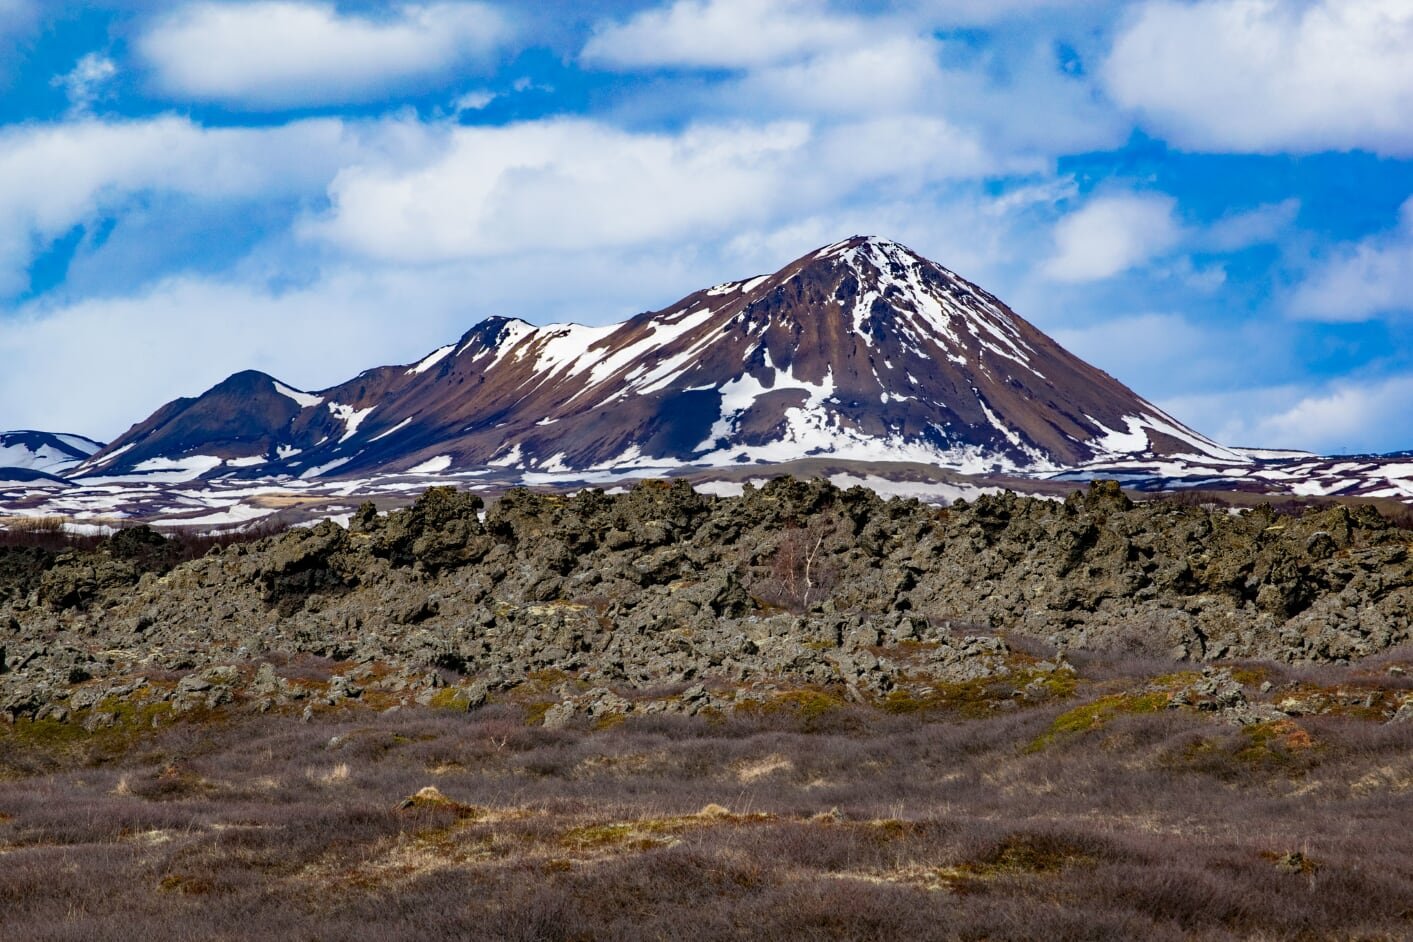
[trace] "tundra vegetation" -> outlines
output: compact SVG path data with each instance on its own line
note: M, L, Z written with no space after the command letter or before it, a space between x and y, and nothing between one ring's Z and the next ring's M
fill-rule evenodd
M1334 506L1241 512L1162 500L1136 504L1107 484L1055 503L1003 495L944 510L786 478L729 499L653 482L621 495L510 493L487 510L472 496L438 489L391 515L364 508L346 531L330 524L191 551L140 527L80 545L7 545L0 554L0 937L21 939L851 938L1028 939L1402 939L1413 928L1413 715L1409 533L1371 510Z

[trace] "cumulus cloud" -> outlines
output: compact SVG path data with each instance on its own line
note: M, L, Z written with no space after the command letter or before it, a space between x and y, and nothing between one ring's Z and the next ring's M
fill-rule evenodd
M397 350L412 335L426 338L419 347L431 348L433 337L456 336L448 329L437 332L436 298L414 281L386 281L346 272L308 288L279 292L254 284L176 277L131 296L113 299L91 298L63 307L31 306L7 322L0 334L0 354L7 366L0 374L0 401L7 423L66 430L110 438L175 396L196 394L238 370L260 367L298 385L330 385L372 365L365 359L371 349ZM96 397L91 386L75 377L114 376L110 392ZM411 303L424 306L416 324L387 316ZM439 309L445 314L448 304L443 297Z
M1305 447L1320 451L1339 451L1407 447L1406 424L1409 405L1413 400L1413 376L1402 376L1366 383L1340 383L1322 392L1304 396L1287 409L1259 420L1254 433L1268 440L1299 442Z
M1117 38L1101 72L1110 95L1121 105L1138 111L1156 131L1181 147L1218 151L1264 152L1363 149L1394 155L1413 155L1413 54L1413 5L1404 0L1202 0L1192 3L1152 0L1141 5Z
M1161 193L1109 193L1092 198L1079 209L1061 218L1053 230L1054 251L1041 270L1053 281L1079 283L1103 280L1183 251L1229 253L1276 240L1293 225L1301 204L1293 199L1234 212L1205 225L1185 224L1178 220L1176 199ZM1198 268L1188 256L1172 258L1156 270L1165 277L1178 278L1197 290L1212 291L1225 283L1225 269L1220 265Z
M1317 267L1296 290L1289 310L1298 317L1331 321L1358 321L1389 313L1413 311L1413 197L1402 204L1400 225L1394 232L1377 235L1340 250Z
M1406 416L1413 397L1413 375L1398 375L1374 379L1336 381L1313 389L1308 385L1286 385L1180 397L1159 402L1165 409L1212 432L1221 441L1241 445L1305 450L1325 454L1386 452L1408 448Z
M1175 216L1176 201L1162 194L1117 194L1097 197L1058 221L1054 231L1055 252L1042 268L1052 280L1067 282L1086 282L1106 279L1138 266L1175 248L1183 237L1183 231Z
M138 121L100 121L89 119L50 125L19 125L0 131L0 296L24 290L27 268L36 253L70 229L121 209L140 193L168 193L199 201L234 199L276 200L294 195L319 196L340 167L356 160L363 149L403 153L414 145L395 121L363 131L337 120L308 120L270 128L203 128L183 118L163 117Z
M728 74L696 87L695 96L712 113L832 119L842 115L919 114L934 116L982 134L996 152L1044 154L1103 149L1121 144L1131 128L1084 76L1068 73L1050 24L1028 24L1017 36L993 37L981 52L971 43L939 34L947 26L990 22L1021 14L1020 4L1002 5L988 11L973 3L900 4L866 15L820 0L678 0L667 7L647 10L625 20L600 24L580 58L588 66L622 70L651 69L725 70ZM681 101L654 87L645 96L662 95L664 111L680 111ZM1086 7L1084 0L1056 0L1043 6L1057 9ZM670 86L672 96L680 95L680 86Z
M898 36L822 54L803 61L765 67L748 73L731 91L752 108L775 106L817 114L897 112L925 104L944 77L939 62L936 42L920 37Z
M304 389L332 385L376 364L414 361L490 314L515 315L540 323L567 320L598 324L662 306L706 285L774 270L807 251L855 232L887 234L1005 294L1010 285L992 266L1008 254L1025 255L1020 222L1027 201L999 201L965 181L944 196L929 191L924 214L917 198L820 200L809 213L777 204L772 218L629 244L532 244L525 238L507 252L434 262L422 255L410 262L339 258L338 254L273 244L227 273L173 276L108 297L42 299L24 304L0 329L0 357L10 368L0 372L0 425L66 429L109 438L172 398L198 393L237 369L260 368ZM116 372L122 376L99 400L73 377ZM289 258L306 267L310 255L323 260L291 285Z
M720 68L734 69L790 62L822 51L853 47L881 30L876 19L833 13L823 0L676 0L669 7L644 10L624 21L599 24L582 53L584 60L593 65L631 68L654 67Z
M342 13L331 3L308 0L259 0L241 4L192 2L157 20L135 43L139 54L152 70L156 87L173 96L257 109L336 104L376 99L390 89L414 86L483 63L510 36L509 22L490 5L468 1L397 5L386 17L375 18Z
M553 120L498 127L448 128L436 158L423 164L369 163L345 169L330 188L331 211L306 225L303 232L373 258L420 263L554 248L562 250L649 244L660 239L706 240L741 227L771 224L782 217L843 205L859 187L888 181L903 192L935 182L985 175L999 164L973 139L939 119L882 118L817 128L803 122L692 127L678 133L632 132L585 120Z
M259 368L303 389L323 388L345 380L374 365L416 361L492 313L522 316L539 323L568 320L591 324L623 319L649 306L664 306L694 289L775 267L791 256L749 247L694 242L658 245L626 252L610 248L578 252L543 250L437 266L332 263L299 285L282 287L279 269L263 278L249 269L218 276L179 275L118 296L30 302L4 320L0 342L0 426L69 430L108 440L174 397L196 395L237 370ZM114 376L101 397L75 377ZM787 254L802 251L797 245L785 245Z

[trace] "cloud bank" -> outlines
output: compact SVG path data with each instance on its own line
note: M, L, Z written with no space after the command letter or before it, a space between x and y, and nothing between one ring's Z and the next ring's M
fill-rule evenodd
M402 88L482 64L511 35L508 19L494 7L480 3L397 4L385 18L340 13L332 3L291 0L258 0L241 4L202 2L183 6L158 19L137 41L138 52L152 71L155 87L173 98L220 102L233 107L261 109L359 102L379 97L391 88Z
M1413 26L1413 5L1403 0L1202 0L1193 4L1159 0L1138 6L1101 70L1107 90L1117 103L1137 111L1152 129L1180 147L1214 151L1272 152L1362 148L1385 154L1413 156Z

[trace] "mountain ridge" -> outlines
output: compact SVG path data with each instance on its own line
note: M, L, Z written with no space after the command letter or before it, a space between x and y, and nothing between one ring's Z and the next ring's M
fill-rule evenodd
M70 433L57 433L27 429L0 432L0 468L8 479L19 480L21 471L48 477L54 477L81 464L104 447L102 443L83 436Z
M886 461L921 461L969 473L1055 472L1107 457L1192 455L1239 464L1252 460L1191 430L1110 376L1069 353L984 289L889 239L856 236L807 253L778 271L695 291L671 306L607 325L533 324L514 318L491 316L415 363L373 368L329 389L309 393L259 371L241 371L194 398L173 400L73 471L74 476L166 474L315 477L491 466L552 472L661 466L771 463L816 456Z

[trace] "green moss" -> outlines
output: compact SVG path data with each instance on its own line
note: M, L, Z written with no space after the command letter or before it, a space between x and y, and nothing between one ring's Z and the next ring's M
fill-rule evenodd
M1285 766L1292 760L1293 754L1313 748L1316 743L1304 728L1288 719L1254 724L1242 728L1241 733L1247 743L1235 752L1236 758L1248 764L1271 767Z
M1203 674L1199 671L1193 671L1189 670L1160 675L1147 682L1150 689L1174 692L1193 685L1203 678Z
M19 718L6 730L0 728L4 737L24 746L41 747L63 746L88 739L91 735L76 722L60 722L54 719L34 720Z
M826 716L846 706L845 700L820 688L801 688L784 692L765 700L749 700L736 705L735 709L737 713L764 715L789 713L803 723L807 730Z
M1033 675L1032 683L1037 682L1046 690L1049 699L1066 699L1074 695L1078 688L1079 679L1076 673L1070 670L1056 670Z
M439 688L427 703L429 707L436 709L464 712L469 701L465 693L462 689L454 687Z
M579 851L613 847L621 847L642 850L665 846L675 839L674 835L688 829L706 827L717 821L736 820L730 816L711 817L695 816L677 816L624 822L614 822L576 827L564 833L559 842L565 846Z
M1254 687L1269 679L1270 672L1268 668L1256 666L1242 666L1231 668L1230 673L1235 681L1247 687Z
M809 721L822 717L830 712L844 707L844 701L836 696L814 689L804 689L787 693L778 698L780 702L802 720Z
M66 751L73 748L93 746L108 752L123 749L139 736L152 730L155 723L172 716L172 705L167 702L137 702L109 697L90 710L77 711L64 722L49 718L41 720L18 719L12 726L0 726L0 742L8 740L16 746L50 752ZM93 716L105 713L112 715L112 723L91 731L84 728L84 723Z
M1049 730L1031 742L1027 747L1026 752L1037 752L1046 748L1058 739L1079 735L1089 731L1102 728L1114 718L1121 715L1148 714L1160 712L1166 709L1171 699L1170 692L1161 690L1137 694L1114 694L1076 707L1061 714L1053 721Z
M545 716L549 709L555 705L555 701L535 701L526 705L526 724L533 726L543 725Z
M884 697L880 705L884 711L895 714L906 714L940 710L955 712L969 718L982 718L992 715L1001 708L1001 704L1014 701L1018 692L1026 690L1030 701L1060 699L1073 696L1078 686L1078 677L1071 671L1042 671L1027 668L1014 670L1006 674L953 682L940 682L925 678L916 679L910 686L899 686ZM1034 697L1037 685L1045 694L1043 698Z
M1298 777L1306 773L1318 761L1319 745L1304 728L1289 719L1254 724L1221 735L1200 738L1187 744L1169 763L1185 770L1200 772L1226 780L1240 780L1254 773Z

